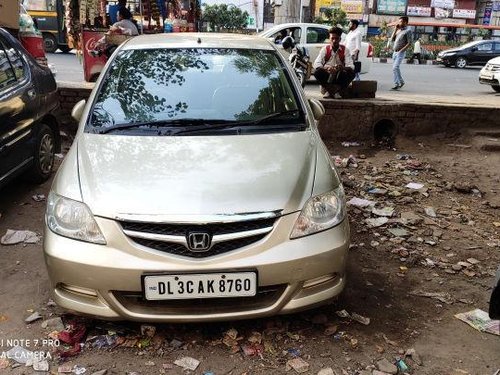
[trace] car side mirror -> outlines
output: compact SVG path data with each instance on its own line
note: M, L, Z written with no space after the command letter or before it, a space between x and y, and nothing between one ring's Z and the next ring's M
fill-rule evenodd
M314 117L318 122L325 113L325 109L323 105L319 100L313 98L309 98L308 101L311 107Z
M474 52L478 50L478 48L476 47L472 47L471 51Z
M77 122L79 122L81 118L86 104L86 100L84 99L76 103L72 110L71 115Z

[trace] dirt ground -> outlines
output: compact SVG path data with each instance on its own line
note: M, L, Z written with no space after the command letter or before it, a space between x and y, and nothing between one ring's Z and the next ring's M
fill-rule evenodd
M73 372L90 374L106 369L108 374L182 374L187 372L173 363L181 357L193 357L201 362L194 374L281 374L287 371L287 362L296 357L308 363L305 373L316 374L323 369L323 374L356 374L366 369L369 375L379 360L385 358L392 363L403 357L409 373L435 375L464 374L493 375L500 367L500 336L480 332L455 318L455 314L479 308L486 312L494 274L500 260L500 153L481 151L481 137L469 135L451 137L435 136L417 139L397 139L393 149L383 146L344 147L339 144L328 144L332 154L345 158L354 154L358 166L339 167L348 199L359 197L377 202L375 208L394 207L394 213L382 227L369 228L365 219L378 217L369 210L349 206L353 243L348 266L348 285L340 299L333 304L300 314L257 320L205 324L157 325L152 340L141 335L141 325L136 323L110 323L84 319L87 341L80 353L65 360L57 358L56 350L63 349L44 341L50 331L42 328L42 320L62 316L66 324L74 319L50 304L49 287L40 244L0 246L0 372L11 374L33 374L33 368L8 363L1 357L11 346L9 340L31 340L18 343L29 350L50 354L50 371L56 374L60 365L68 365ZM50 182L36 188L17 180L0 192L0 236L8 229L28 229L42 235L45 202L34 202L32 195L49 193ZM371 318L368 325L337 315L342 310ZM34 310L44 317L30 324L23 322ZM414 348L422 362L404 356L405 350ZM415 191L404 186L411 182L424 184L422 189ZM392 235L387 229L405 229L404 237ZM236 342L224 334L232 329L237 331ZM374 188L386 190L384 194L372 194ZM420 296L426 293L436 293L433 298ZM101 340L108 334L110 346Z

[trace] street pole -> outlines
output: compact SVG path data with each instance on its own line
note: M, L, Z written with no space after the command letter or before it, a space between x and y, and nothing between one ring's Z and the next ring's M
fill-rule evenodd
M258 6L258 0L254 0L253 2L254 8L255 19L256 27L256 33L259 33L259 19L258 14L259 11Z
M300 0L300 4L299 17L299 23L302 23L303 17L303 0Z

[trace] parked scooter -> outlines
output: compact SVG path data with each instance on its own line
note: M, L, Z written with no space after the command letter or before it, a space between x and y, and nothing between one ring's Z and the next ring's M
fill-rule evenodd
M286 36L282 41L282 46L286 51L290 53L289 57L289 61L297 76L303 88L305 86L306 80L310 77L312 68L310 61L310 57L305 47L300 47L295 45L294 39L290 36Z

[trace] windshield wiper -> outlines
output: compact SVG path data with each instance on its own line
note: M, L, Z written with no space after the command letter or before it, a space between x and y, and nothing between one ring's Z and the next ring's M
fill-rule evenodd
M255 120L243 121L233 121L229 120L222 123L213 124L207 123L201 126L194 126L177 131L172 134L174 135L183 134L200 131L221 129L242 127L251 126L257 125L269 119L273 119L296 113L300 113L299 109L294 109L285 111L272 113L268 115L262 117Z
M141 127L145 126L156 127L179 127L193 124L197 124L202 123L206 128L214 120L194 119L185 118L185 119L166 120L146 121L138 122L122 123L111 126L105 128L99 129L96 132L100 134L105 134L115 130L120 130ZM218 124L224 120L216 120L215 122Z
M267 120L271 119L275 119L281 117L283 117L287 115L298 114L300 113L299 109L292 109L294 110L289 110L285 111L272 113L255 120L249 121L248 122L249 124L254 125L259 124Z

